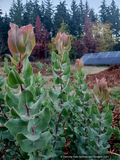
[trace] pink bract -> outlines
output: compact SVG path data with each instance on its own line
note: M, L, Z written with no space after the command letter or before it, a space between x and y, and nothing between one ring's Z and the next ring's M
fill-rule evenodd
M55 44L57 49L59 53L64 53L62 52L67 51L68 52L70 50L71 46L70 35L66 35L65 33L60 34L62 33L58 33L55 39Z
M29 55L31 54L27 52L31 52L35 45L35 38L32 25L30 25L24 26L19 29L17 25L12 23L10 23L11 30L8 31L8 46L13 56L17 56L16 57L20 55L18 54L25 54ZM29 45L29 50L28 48Z

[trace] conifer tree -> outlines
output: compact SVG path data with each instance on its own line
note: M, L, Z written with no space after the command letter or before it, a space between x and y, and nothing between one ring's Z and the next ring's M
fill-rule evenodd
M17 0L15 3L15 0L13 0L13 2L9 12L9 15L11 19L11 23L12 22L16 24L20 27L22 26L23 14L23 4L21 0Z
M0 7L0 18L2 14L2 9Z
M49 35L47 31L40 20L40 18L38 15L36 20L35 27L35 34L36 44L33 50L32 54L36 56L38 60L39 59L40 61L40 59L44 59L45 58L45 54L47 50L47 45L49 41Z
M86 12L85 22L84 27L84 34L83 39L79 40L78 39L75 43L76 49L80 58L82 56L86 53L94 53L99 52L99 48L98 47L99 41L98 41L93 37L92 32L92 24L90 18L88 17L89 13Z
M86 0L85 5L85 12L90 10L90 8L87 0Z
M41 3L40 9L41 13L40 15L41 21L44 25L45 15L45 5L43 0Z
M78 36L78 29L79 23L78 25L79 21L79 16L78 7L75 0L72 0L71 9L71 10L70 14L71 12L70 17L69 27L70 29L70 34L72 34L74 36Z
M103 0L101 5L100 6L99 16L102 23L104 23L108 21L108 15L107 11L109 11L107 9L106 0Z
M65 1L61 2L60 1L59 5L57 5L55 14L54 19L54 33L55 31L54 35L59 31L61 24L63 21L64 19L65 24L67 24L68 26L69 22L69 16L70 16L68 11L67 10Z
M99 51L99 47L98 49L97 44L98 43L94 38L92 32L92 24L90 19L87 15L87 14L86 12L85 22L84 29L84 33L83 44L84 44L86 49L86 53L94 53Z
M116 9L116 14L115 19L116 23L115 24L115 29L114 34L116 35L116 39L119 43L120 31L120 11L118 7Z
M91 20L91 22L93 22L97 21L97 14L95 14L93 7L91 10L90 8L89 16Z
M33 18L33 4L32 0L26 1L26 4L24 5L24 9L23 20L23 25L32 24L32 26L34 21Z
M83 33L83 29L85 20L85 6L82 1L83 0L80 0L80 3L78 9L79 13L78 24L78 38L80 38Z
M33 12L32 16L33 20L33 26L35 26L37 16L40 16L41 14L40 9L40 5L38 4L39 2L39 0L34 0L33 3Z
M48 32L52 32L53 25L52 21L53 13L53 8L52 10L53 6L51 0L46 0L45 3L45 11L44 20L45 28L46 28Z
M4 54L10 54L8 47L7 41L8 37L8 30L11 28L9 26L10 20L7 14L4 14L6 15L1 17L0 15L0 55L2 58L6 55Z
M109 23L113 24L111 26L111 28L113 32L114 36L116 36L116 38L118 38L120 29L120 14L119 10L116 5L114 0L112 0L110 7L110 18Z

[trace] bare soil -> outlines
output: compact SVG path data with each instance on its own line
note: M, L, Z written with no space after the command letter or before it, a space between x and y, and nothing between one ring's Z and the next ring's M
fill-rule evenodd
M92 89L95 83L96 79L97 77L97 79L101 79L103 77L105 78L107 82L107 86L110 88L111 87L119 86L120 84L120 67L116 65L114 65L110 66L107 70L106 68L105 70L98 73L92 74L88 74L86 78L86 83L88 84L88 88L91 88Z

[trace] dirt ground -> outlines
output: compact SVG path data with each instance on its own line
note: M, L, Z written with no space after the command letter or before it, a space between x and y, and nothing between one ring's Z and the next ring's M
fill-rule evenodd
M116 65L113 65L108 68L106 67L107 68L106 70L104 66L104 68L102 67L95 67L97 68L90 66L91 67L87 66L86 65L83 69L83 70L86 74L86 83L88 84L88 88L91 89L93 89L93 87L96 82L96 78L99 79L101 79L103 77L106 79L108 87L111 88L117 86L119 86L120 84L120 67ZM36 64L32 64L32 65L34 68L34 73L36 74L40 71L44 78L44 76L49 76L51 75L52 77L52 69L50 73L47 73L46 68L44 68L41 72L38 67L37 69L35 65ZM72 65L71 73L71 77L70 78L71 82L74 82L73 73L74 69ZM52 81L52 78L49 80ZM88 70L88 67L90 68ZM89 74L86 73L91 73ZM99 68L99 70L97 69Z
M114 65L110 66L107 70L106 68L105 70L95 74L90 74L92 75L88 74L86 78L86 83L88 84L88 88L91 88L92 89L95 83L95 80L96 78L101 79L103 77L105 78L107 82L107 86L110 88L111 87L119 86L120 84L120 67L116 65Z

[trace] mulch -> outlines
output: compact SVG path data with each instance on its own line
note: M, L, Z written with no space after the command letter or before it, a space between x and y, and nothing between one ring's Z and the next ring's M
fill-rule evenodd
M105 78L107 82L107 86L110 88L117 86L119 86L120 84L120 67L116 65L112 65L107 69L105 69L105 70L95 74L88 74L86 77L86 83L88 84L88 88L93 89L93 87L96 82L96 78L99 79L103 78L103 77Z

